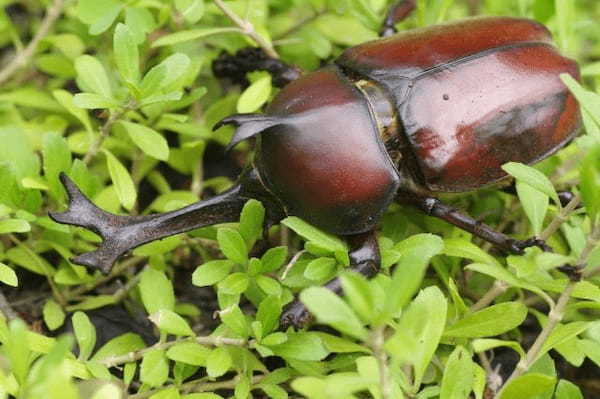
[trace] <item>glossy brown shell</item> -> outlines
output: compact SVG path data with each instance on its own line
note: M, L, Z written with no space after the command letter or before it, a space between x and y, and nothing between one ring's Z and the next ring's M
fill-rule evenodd
M502 163L516 161L532 164L554 153L575 135L580 122L578 104L558 77L563 72L579 78L578 66L571 60L561 56L552 44L550 34L544 26L530 20L493 17L467 20L404 32L386 39L371 42L349 49L336 61L343 69L359 78L366 78L388 89L395 101L403 128L401 135L403 161L417 182L430 191L455 192L472 190L503 178Z
M275 194L289 214L298 216L332 233L351 234L362 232L372 229L380 216L393 199L399 184L399 177L381 142L364 96L334 65L306 75L285 87L276 97L269 107L268 114L281 117L284 122L263 132L260 137L260 144L255 162L265 186Z

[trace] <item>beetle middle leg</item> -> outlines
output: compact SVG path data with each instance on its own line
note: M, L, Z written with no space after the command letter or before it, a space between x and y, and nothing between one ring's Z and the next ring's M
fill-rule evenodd
M224 52L218 58L213 61L212 68L215 76L221 78L229 78L235 83L245 86L249 84L245 74L254 71L267 71L273 76L273 84L277 87L282 87L301 76L301 72L299 68L288 64L280 60L268 56L261 48L242 48L232 55Z
M380 37L387 37L397 33L395 25L408 17L416 7L416 0L400 0L390 6L387 13L383 23L383 26L380 32Z
M519 255L524 253L525 248L536 246L546 251L551 250L544 241L536 237L524 240L518 240L510 237L471 217L444 203L437 198L404 193L398 197L399 201L410 204L418 208L428 215L441 219L470 233L480 238L509 253Z
M374 277L380 269L381 263L379 248L374 231L370 231L365 233L349 236L348 235L347 240L351 247L351 251L349 254L351 264L350 269L363 275L368 278ZM286 306L280 319L281 328L284 329L290 326L301 327L307 324L310 320L310 313L302 302L298 298ZM335 278L324 286L340 296L342 289L340 278Z

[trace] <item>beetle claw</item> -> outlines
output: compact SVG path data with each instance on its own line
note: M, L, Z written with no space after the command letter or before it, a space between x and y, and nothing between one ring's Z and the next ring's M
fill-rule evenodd
M285 330L291 326L297 329L299 329L305 326L312 320L312 316L304 305L301 301L297 299L292 302L286 306L280 318L280 329Z
M544 240L537 237L532 237L525 240L510 240L508 244L508 251L514 254L519 255L523 255L526 248L533 247L535 246L541 249L545 252L552 252L553 250Z

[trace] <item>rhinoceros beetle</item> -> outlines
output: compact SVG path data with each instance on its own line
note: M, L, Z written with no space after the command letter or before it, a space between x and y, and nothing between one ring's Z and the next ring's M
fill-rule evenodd
M84 227L100 234L104 242L97 250L75 257L72 262L109 272L116 259L127 251L148 242L207 225L236 221L245 202L253 197L264 203L269 221L275 222L288 215L296 215L324 230L345 237L353 249L350 254L352 268L369 277L377 273L380 261L374 230L381 215L394 199L460 227L510 253L522 253L525 247L545 245L537 239L515 240L441 202L434 195L445 192L468 192L500 181L506 177L500 165L510 161L533 164L551 155L572 139L580 126L579 106L558 76L564 72L579 79L578 64L562 56L552 43L549 31L542 25L531 20L502 17L468 19L396 34L347 49L332 64L301 76L279 61L260 57L254 67L281 73L278 82L290 81L276 96L264 114L238 114L225 118L215 126L232 125L236 128L230 147L253 136L257 138L257 154L232 188L219 195L172 212L143 216L119 216L96 208L64 174L62 178L70 199L68 211L50 214L55 221ZM282 317L282 324L302 325L308 317L306 309L297 301L288 306ZM389 34L394 22L408 14L415 2L404 0L390 10L383 32ZM339 293L342 287L335 279L326 286Z

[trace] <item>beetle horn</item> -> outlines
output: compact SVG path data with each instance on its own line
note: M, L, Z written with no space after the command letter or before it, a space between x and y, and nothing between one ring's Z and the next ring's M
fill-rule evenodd
M252 137L271 127L285 123L287 118L272 116L261 114L236 114L225 118L218 122L213 128L214 131L225 125L232 125L236 127L236 131L232 137L230 142L226 148L227 152L240 142Z
M241 179L239 183L227 191L210 199L198 202L174 211L160 214L140 216L129 216L117 215L104 211L93 204L80 190L71 179L62 172L60 179L68 194L69 200L68 209L64 212L50 212L50 216L55 222L79 226L94 231L103 238L103 242L97 250L83 254L72 259L73 263L93 268L98 268L105 274L109 273L115 261L126 252L143 244L172 235L213 224L236 221L245 202L251 197L244 190L246 186L251 187L251 173L246 174L246 180Z

